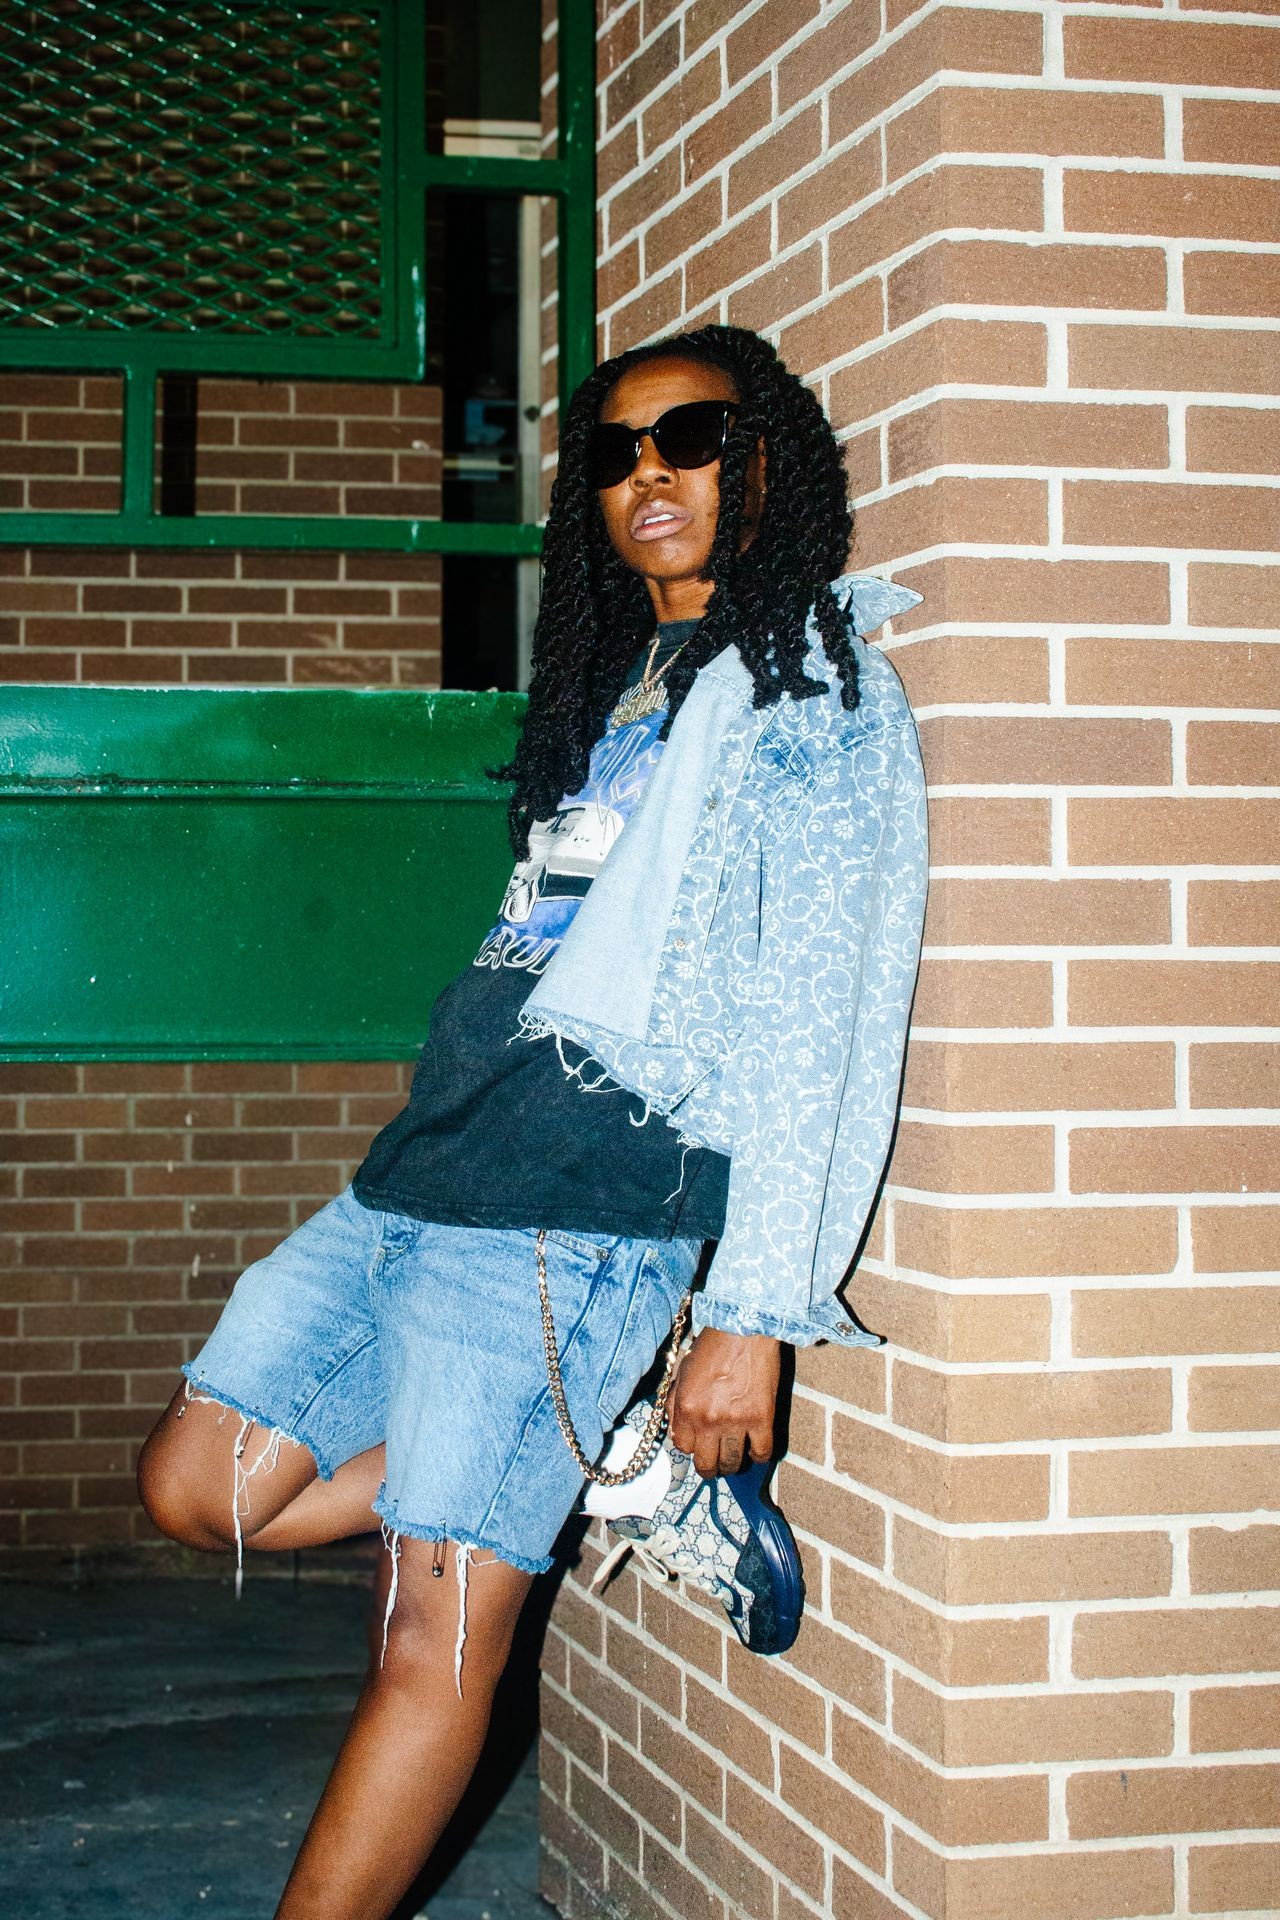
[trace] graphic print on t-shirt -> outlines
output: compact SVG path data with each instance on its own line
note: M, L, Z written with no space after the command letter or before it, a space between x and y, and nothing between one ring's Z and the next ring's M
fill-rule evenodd
M585 782L531 833L529 857L515 867L500 912L476 959L443 988L434 1003L407 1105L378 1133L352 1183L362 1204L446 1225L624 1233L633 1237L715 1239L724 1231L729 1159L709 1149L691 1149L642 1100L593 1070L587 1082L568 1070L582 1064L571 1041L521 1035L518 1018L536 975L550 960L590 884L631 816L661 756L661 712L606 731L589 758ZM657 678L697 628L692 621L662 624L658 648L640 647L626 685L635 684L648 666Z
M492 968L509 967L540 974L559 944L583 896L633 811L663 749L658 734L667 709L663 707L627 725L606 732L592 749L586 778L578 793L565 795L552 818L535 822L530 829L528 858L515 864L496 922L485 937L473 964Z

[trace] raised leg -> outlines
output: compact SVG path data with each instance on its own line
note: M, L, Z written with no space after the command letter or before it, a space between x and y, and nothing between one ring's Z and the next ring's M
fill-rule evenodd
M177 1541L204 1551L222 1551L239 1544L254 1550L290 1550L324 1543L375 1529L372 1503L383 1476L384 1448L372 1448L342 1465L328 1482L318 1479L316 1462L308 1449L242 1418L236 1411L198 1396L189 1396L180 1388L142 1448L138 1464L139 1493L146 1511L160 1530Z

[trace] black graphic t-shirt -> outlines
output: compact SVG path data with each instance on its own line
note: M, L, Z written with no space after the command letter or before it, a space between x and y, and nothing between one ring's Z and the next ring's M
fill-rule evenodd
M471 965L443 989L432 1007L427 1040L416 1067L408 1104L377 1136L355 1178L355 1196L366 1205L440 1223L498 1227L534 1226L650 1237L718 1238L723 1229L730 1160L712 1150L680 1146L675 1128L593 1067L582 1082L568 1077L553 1035L530 1039L519 1031L518 1014L635 806L664 748L657 736L666 707L605 730L593 749L584 785L531 830L528 857L515 866L499 912ZM697 629L695 620L663 624L652 671L656 672ZM575 1067L588 1056L564 1040L563 1059ZM626 684L637 684L649 654L646 643Z

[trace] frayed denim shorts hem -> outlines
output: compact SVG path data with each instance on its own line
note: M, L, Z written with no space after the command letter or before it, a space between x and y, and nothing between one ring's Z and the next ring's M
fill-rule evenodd
M187 1399L206 1398L226 1407L251 1425L281 1434L283 1438L306 1447L315 1462L319 1478L327 1482L333 1478L336 1468L316 1439L304 1431L287 1430L274 1419L270 1410L262 1406L247 1406L218 1382L210 1380L199 1368L199 1362L188 1362L181 1367L180 1372L187 1382Z
M535 1227L497 1228L435 1224L362 1205L349 1186L240 1277L207 1344L183 1370L189 1395L219 1401L266 1434L250 1441L242 1477L271 1470L281 1441L306 1446L325 1480L352 1458L385 1442L385 1477L369 1521L395 1533L483 1548L519 1568L537 1573L551 1566L556 1539L579 1499L583 1478L560 1432L548 1385L537 1280ZM569 1410L586 1456L594 1460L665 1338L700 1259L701 1241L547 1230L547 1277Z
M475 1552L487 1552L519 1570L536 1576L548 1571L554 1563L554 1555L525 1556L497 1539L479 1536L465 1529L407 1519L397 1503L388 1499L383 1490L374 1501L373 1511L384 1523L386 1531L397 1537L401 1536L433 1543L445 1540L468 1547Z

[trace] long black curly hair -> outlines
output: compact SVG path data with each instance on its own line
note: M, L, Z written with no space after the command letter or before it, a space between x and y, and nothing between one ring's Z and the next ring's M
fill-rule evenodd
M641 645L654 629L653 607L644 581L620 560L609 541L587 466L588 440L606 394L627 369L653 359L678 358L708 363L730 376L742 405L720 458L718 525L709 559L712 596L695 635L674 660L666 677L669 704L660 735L664 738L699 669L732 641L753 679L755 707L772 705L784 692L801 699L828 690L824 682L805 675L806 621L811 606L847 710L858 705L857 669L844 614L827 584L845 567L853 525L841 452L819 402L762 337L746 329L716 325L668 337L604 361L578 388L567 409L543 546L542 585L524 727L512 761L487 773L515 783L508 810L511 845L517 858L527 857L529 825L554 813L563 795L581 786L596 741ZM748 457L762 439L766 463L764 509L752 543L741 550Z

